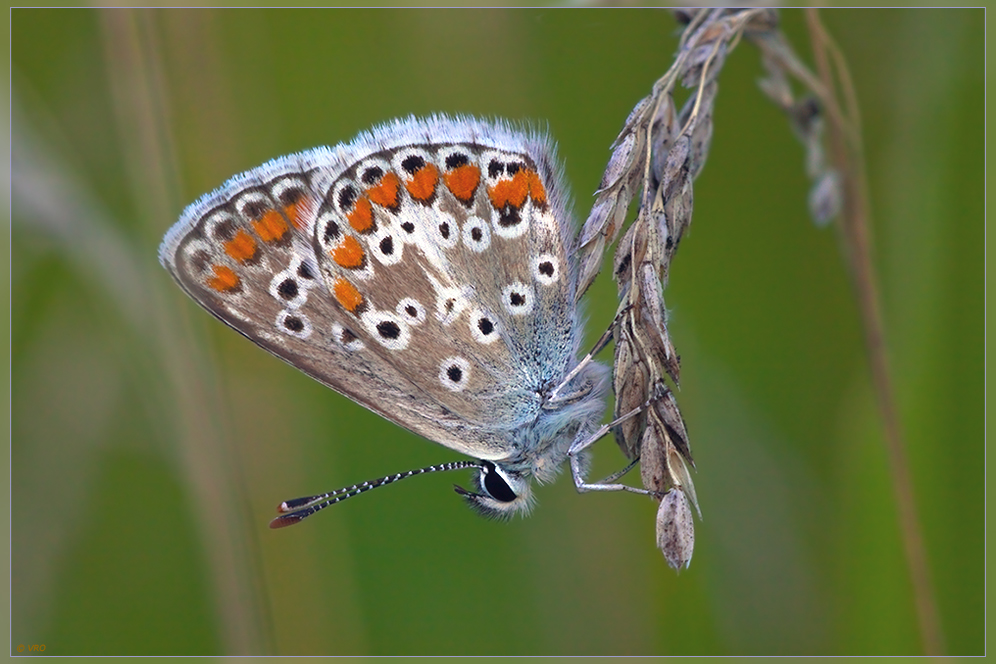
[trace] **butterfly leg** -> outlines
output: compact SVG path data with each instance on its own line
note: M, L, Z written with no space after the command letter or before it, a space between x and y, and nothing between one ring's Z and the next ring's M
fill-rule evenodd
M638 494L656 496L655 492L621 483L615 481L635 466L640 459L636 459L625 468L598 482L590 483L585 480L586 464L581 453L570 455L571 468L576 488L581 493L597 491L626 491Z
M636 408L609 423L602 426L590 435L574 442L568 452L572 473L576 488L580 492L603 491L625 491L645 495L656 495L652 491L616 482L638 463L639 457L635 459L623 469L597 482L591 483L587 482L585 478L586 472L585 451L621 423L640 414L651 406L653 400L649 400Z

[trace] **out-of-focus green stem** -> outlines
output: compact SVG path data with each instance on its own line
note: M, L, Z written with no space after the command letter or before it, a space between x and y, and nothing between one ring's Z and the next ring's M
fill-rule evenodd
M944 652L944 640L916 504L906 445L897 411L889 367L879 289L871 256L868 192L859 116L849 73L844 60L822 24L817 10L809 9L806 13L817 71L827 95L824 101L827 110L830 151L834 166L841 175L844 189L844 202L840 225L844 248L859 309L873 386L882 420L892 485L897 507L901 535L910 574L923 650L926 655L941 656ZM836 98L835 71L840 81L840 88L847 101L847 110L842 109Z

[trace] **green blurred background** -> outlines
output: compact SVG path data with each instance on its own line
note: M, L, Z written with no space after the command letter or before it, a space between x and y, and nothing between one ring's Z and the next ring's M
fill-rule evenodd
M921 652L912 596L856 309L834 229L817 230L807 217L803 155L784 118L758 91L759 59L750 43L738 45L721 75L711 154L696 187L694 223L676 258L666 296L683 371L680 398L698 468L695 481L702 510L692 568L676 576L654 545L655 503L633 495L578 495L567 476L541 490L534 515L502 525L476 517L451 491L464 475L424 477L350 501L289 530L267 529L279 501L454 457L453 453L388 424L256 348L188 301L155 261L158 242L186 204L232 175L278 155L350 139L360 130L397 116L440 111L541 120L557 138L583 219L622 121L670 64L679 33L670 13L647 10L218 10L16 10L11 11L13 116L12 321L12 644L43 644L51 654L911 654ZM851 66L863 114L874 221L874 249L882 286L890 356L947 651L961 655L984 653L984 11L980 10L823 11ZM608 325L615 307L615 286L603 273L589 295L589 341ZM808 60L803 16L785 10L783 28ZM624 463L612 441L597 446L596 471L610 472Z

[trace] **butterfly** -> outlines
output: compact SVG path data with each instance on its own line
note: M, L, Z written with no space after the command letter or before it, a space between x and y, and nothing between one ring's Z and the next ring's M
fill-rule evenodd
M599 427L608 388L608 369L597 362L577 359L582 334L576 231L553 142L540 133L502 121L438 115L396 120L364 132L350 143L283 156L235 177L189 206L165 236L158 253L162 264L192 300L251 341L325 385L396 424L471 459L394 475L325 494L283 502L271 527L289 525L359 492L427 471L476 468L471 490L456 488L472 507L489 517L504 517L529 510L533 501L531 481L549 482L569 457L576 485L585 488L583 449L606 430Z

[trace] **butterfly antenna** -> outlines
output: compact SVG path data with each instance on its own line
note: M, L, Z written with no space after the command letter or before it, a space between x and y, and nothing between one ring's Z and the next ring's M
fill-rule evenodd
M427 473L484 467L481 462L465 460L424 467L382 477L332 491L327 493L284 501L276 508L280 515L272 520L269 525L271 529L283 528L297 523L327 507L375 488L382 487L410 477Z

